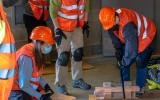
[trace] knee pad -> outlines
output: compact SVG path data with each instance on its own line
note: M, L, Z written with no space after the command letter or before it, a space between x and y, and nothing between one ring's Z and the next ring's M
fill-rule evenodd
M79 48L75 50L73 54L73 59L76 61L81 61L83 56L83 48Z
M69 61L69 54L71 53L67 52L62 52L58 58L57 63L58 61L58 65L65 66L67 66Z

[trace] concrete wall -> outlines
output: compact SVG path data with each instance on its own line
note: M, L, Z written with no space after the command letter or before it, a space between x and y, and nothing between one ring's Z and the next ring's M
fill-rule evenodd
M160 9L160 1L158 0L102 0L102 7L106 5L117 8L121 8L121 7L134 9L135 10L140 13L145 15L146 16L150 18L151 18L158 26L160 22L160 19L158 19L158 17L160 18L159 16L160 16L160 12L159 14L158 9ZM103 53L104 56L113 56L114 54L114 50L111 44L111 41L108 36L106 31L103 31L102 34L103 37L102 37ZM157 44L156 46L157 46L156 50L160 49L160 45ZM158 33L160 28L160 27L158 27ZM159 37L160 37L159 33L158 36Z
M89 1L91 1L90 3L89 21L90 27L91 33L90 31L90 36L87 40L86 36L84 36L84 52L85 50L84 54L85 56L89 56L94 55L101 54L102 50L101 47L102 49L101 42L101 34L102 32L100 24L98 20L98 14L101 7L101 3L100 0L94 0L94 2L92 2L92 0ZM21 0L19 0L19 4L18 2L15 7L12 7L8 9L6 9L8 14L8 19L10 20L10 24L12 29L12 31L14 35L16 42L17 49L21 47L22 46L27 43L27 33L25 29L24 24L16 24L16 23L15 16L16 18L17 15L18 19L22 19L23 7L21 5ZM50 21L49 19L48 24L53 30L53 25L51 19ZM17 7L19 11L17 12L16 16L15 15L15 14Z
M90 0L90 7L89 16L90 32L90 36L87 40L86 36L84 36L84 55L86 56L90 56L100 54L102 53L102 38L101 40L102 34L101 35L102 31L101 26L98 19L98 17L99 11L101 7L101 3L100 0Z
M105 56L113 56L114 54L113 45L112 47L111 41L106 33L107 32L103 30L99 22L98 17L99 12L100 8L106 5L109 5L117 8L121 7L125 7L134 9L143 14L154 20L158 28L158 30L157 41L160 37L159 31L160 33L160 15L159 11L160 7L160 0L90 0L90 9L89 16L90 32L90 36L87 40L86 36L84 36L84 52L85 56L101 55L101 54ZM18 48L27 43L27 34L23 24L15 24L15 8L17 7L14 7L7 9L7 11L10 23L12 27L12 31L13 31L16 42L17 48ZM52 27L53 30L53 25L51 21L51 19L48 23L48 25ZM160 50L160 45L157 44L157 50ZM21 17L22 17L21 12L19 12L18 16ZM16 5L20 5L20 2L19 4Z
M154 17L155 19L154 20L156 24L157 28L157 35L156 42L157 40L156 47L156 51L159 52L160 50L160 43L159 45L160 37L160 0L155 0L154 3L154 10L155 8L154 13L155 13Z
M15 39L16 45L16 49L20 48L22 46L28 42L28 38L27 33L25 29L24 24L20 24L16 23L16 18L15 14L16 10L16 7L21 7L19 5L17 6L16 4L16 6L5 9L7 13L7 15L11 28L13 34ZM20 13L16 12L19 13L17 15L18 19L22 19L23 18L22 13L23 13L23 9L22 8L24 7L22 7L17 9L21 10L18 12Z

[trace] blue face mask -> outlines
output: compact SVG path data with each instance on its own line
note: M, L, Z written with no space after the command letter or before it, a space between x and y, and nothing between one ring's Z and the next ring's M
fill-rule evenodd
M49 54L50 53L52 49L52 45L46 43L41 46L41 50L43 54Z

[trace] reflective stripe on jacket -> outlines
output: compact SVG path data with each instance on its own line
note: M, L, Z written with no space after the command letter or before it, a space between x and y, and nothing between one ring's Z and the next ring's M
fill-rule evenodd
M33 12L33 14L38 21L41 17L44 17L42 18L46 21L48 19L49 13L49 5L48 0L29 0L28 2L30 5Z
M67 0L62 0L61 2L62 4L60 10L58 11L58 15L57 19L60 27L63 31L72 31L78 26L79 26L83 27L84 23L85 14L85 10L86 0L77 0L78 1L80 2L76 2L76 0Z
M0 79L6 79L12 77L13 77L14 73L14 69L16 61L14 60L16 60L15 55L15 42L10 28L9 24L7 20L6 14L3 9L2 5L0 3L0 13L1 21L2 19L5 23L6 32L3 40L1 44L0 45Z

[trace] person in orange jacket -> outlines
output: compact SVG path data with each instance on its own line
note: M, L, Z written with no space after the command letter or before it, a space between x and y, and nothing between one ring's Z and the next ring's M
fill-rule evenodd
M14 72L15 62L16 62L15 59L15 42L10 28L9 24L7 20L6 14L3 8L3 6L7 8L7 7L11 6L17 2L17 0L0 0L0 100L8 100L9 95L12 87L13 81Z
M23 19L26 29L26 30L28 34L28 42L32 42L29 37L33 29L37 26L47 26L46 21L48 20L49 16L49 0L22 0L22 4L24 7Z
M143 15L136 12L136 11L129 9L125 8L121 8L117 9L110 7L105 7L101 9L99 15L99 19L104 29L107 30L112 40L112 42L115 48L117 53L116 54L117 57L119 62L119 65L123 72L122 71L123 78L125 81L129 81L130 79L130 66L135 60L136 62L137 67L136 76L136 84L140 87L141 91L136 95L138 96L142 95L143 88L145 87L147 72L147 68L146 68L148 61L149 60L154 49L153 41L155 37L156 33L156 28L153 22L149 19Z
M16 65L15 69L14 82L9 100L51 100L50 96L54 93L47 93L48 91L53 92L49 85L48 84L41 76L41 75L43 71L44 62L43 60L45 55L51 52L52 48L52 45L55 44L55 41L53 40L52 33L50 29L50 28L43 26L39 26L35 28L34 28L31 34L30 38L32 41L33 42L25 45L16 52ZM41 92L42 90L46 92L46 94L42 94Z
M29 37L33 29L37 26L47 26L47 22L49 18L49 0L22 0L21 5L23 5L24 9L23 16L23 20L28 36L28 42L32 42L32 41ZM46 64L51 64L51 60L48 59L52 58L51 55L46 55L44 61L45 59L45 64L48 65Z
M79 89L87 90L91 89L91 85L87 83L83 80L82 69L83 49L83 34L86 34L88 38L89 34L88 14L89 8L89 0L50 0L50 4L49 9L52 20L55 27L55 37L58 55L58 57L56 63L56 77L55 81L56 87L56 92L62 93L64 94L68 94L67 87L66 88L68 81L68 65L70 57L70 50L72 54L71 64L72 66L72 86L75 88L81 88Z

